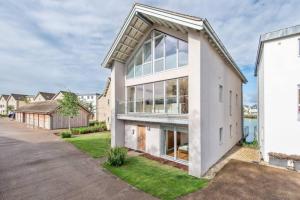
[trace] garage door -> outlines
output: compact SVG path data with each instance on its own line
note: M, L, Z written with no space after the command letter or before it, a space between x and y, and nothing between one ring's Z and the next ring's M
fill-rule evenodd
M45 115L45 127L46 129L50 129L50 116L49 115Z
M45 119L44 121L45 116L44 118L45 115L39 115L39 127L41 128L45 128Z
M34 114L34 125L35 127L39 127L39 117L38 119L39 115L38 114Z

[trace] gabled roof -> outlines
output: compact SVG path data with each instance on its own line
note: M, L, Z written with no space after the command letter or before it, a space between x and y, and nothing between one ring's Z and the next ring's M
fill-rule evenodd
M28 104L23 106L16 110L16 112L32 113L47 114L51 114L56 111L59 107L59 104L57 100L52 100L48 101L38 102L30 103ZM86 108L80 104L79 105L80 107L89 113L91 112Z
M300 33L300 25L296 25L291 27L280 29L276 31L269 32L261 35L260 38L257 53L256 61L255 65L255 70L254 74L256 77L257 73L258 67L260 61L261 53L263 48L263 44L268 41L270 41L282 38L289 37L295 35L299 35Z
M40 92L38 92L38 94L33 98L36 99L38 95L40 95L46 100L51 100L55 95L55 93Z
M108 77L106 83L105 88L104 86L103 93L97 98L99 99L103 97L106 97L109 87L110 87L111 79L112 78Z
M9 97L9 95L2 95L1 94L0 99L3 98L7 101Z
M113 44L107 54L102 63L102 66L106 68L111 68L113 61L118 61L122 63L125 63L132 53L145 33L155 24L157 24L186 34L190 28L192 29L203 32L207 37L209 41L213 43L218 52L234 69L243 81L243 82L247 82L247 80L238 67L212 28L206 19L201 18L188 15L182 14L175 12L146 5L135 3L125 21Z
M68 91L59 91L58 93L53 96L52 100L54 100L58 95L62 93L63 94L68 93Z
M11 94L8 99L9 101L10 98L14 98L16 100L24 101L28 98L26 97L30 95L18 94Z

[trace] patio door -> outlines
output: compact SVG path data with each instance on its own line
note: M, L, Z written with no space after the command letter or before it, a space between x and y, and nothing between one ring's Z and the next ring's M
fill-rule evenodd
M138 136L137 140L138 150L143 151L145 151L146 137L146 131L145 126L138 126Z

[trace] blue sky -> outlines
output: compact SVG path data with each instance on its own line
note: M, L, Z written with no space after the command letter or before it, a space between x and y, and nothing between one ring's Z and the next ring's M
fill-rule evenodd
M39 91L55 92L68 89L79 93L96 92L101 92L109 75L110 71L100 67L100 63L123 23L134 2L125 0L121 1L113 0L107 1L89 0L7 0L0 2L0 94L19 93L35 94ZM207 18L236 62L249 80L248 84L244 88L244 101L248 104L255 104L256 94L256 85L253 73L257 47L260 34L286 27L300 24L300 4L298 0L275 0L271 1L247 0L181 0L151 1L138 1L139 2L196 16Z

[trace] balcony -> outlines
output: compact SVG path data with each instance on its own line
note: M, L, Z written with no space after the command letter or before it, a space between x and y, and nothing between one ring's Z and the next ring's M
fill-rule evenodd
M121 101L117 102L116 108L117 114L117 119L129 121L135 121L146 122L159 123L174 124L187 125L188 123L187 103L180 103L178 104L171 100L167 98L165 102L164 99L155 99L155 102L139 101L134 102L128 101L129 102Z

